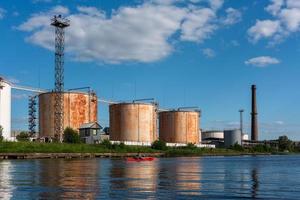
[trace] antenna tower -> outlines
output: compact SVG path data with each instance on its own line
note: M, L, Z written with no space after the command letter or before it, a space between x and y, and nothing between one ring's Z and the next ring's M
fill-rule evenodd
M65 34L64 29L69 26L70 26L70 21L64 18L63 19L61 15L56 16L56 15L52 18L51 23L51 25L55 27L55 85L54 92L55 96L54 111L54 131L55 139L59 141L62 141L63 130L64 126L64 101L63 97L64 87L64 48Z

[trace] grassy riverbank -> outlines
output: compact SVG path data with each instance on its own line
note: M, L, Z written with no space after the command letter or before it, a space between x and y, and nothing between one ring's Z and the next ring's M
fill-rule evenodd
M273 153L265 149L265 151L261 149L257 150L253 149L224 149L220 148L216 149L202 148L191 147L171 148L167 148L164 150L156 150L149 147L134 146L116 145L104 145L99 144L95 145L81 144L52 143L44 143L22 142L2 142L0 145L0 153L121 153L119 154L126 153L162 153L166 156L170 157L177 156L210 156L208 155L217 156L242 155L261 154L269 154Z

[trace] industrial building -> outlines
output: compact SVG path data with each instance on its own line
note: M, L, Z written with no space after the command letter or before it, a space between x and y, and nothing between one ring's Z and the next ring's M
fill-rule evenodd
M133 142L145 142L150 143L158 139L157 132L157 103L141 103L133 102L131 103L125 103L111 104L109 107L109 118L110 130L109 128L110 136L110 140L115 141L119 141L126 142L124 141Z
M200 119L200 111L195 109L196 110L192 110L176 109L178 110L164 111L159 113L159 139L168 143L182 143L186 144L189 143L198 144L200 141L199 129Z
M12 137L11 136L11 83L5 80L1 77L0 78L0 125L3 129L2 136L3 136L5 140L9 140L10 141L15 139Z
M98 107L98 103L96 94L92 92L91 93L75 92L64 92L63 95L64 103L63 110L64 116L63 123L64 121L63 129L69 127L78 130L82 124L94 122L98 122L98 113L97 115ZM39 95L39 138L54 138L54 119L55 117L54 112L55 96L55 92L51 92L47 93L43 93Z
M98 99L95 93L88 87L88 92L80 92L77 90L71 90L65 91L64 84L64 29L70 25L70 21L58 15L52 19L51 25L55 27L55 82L53 91L17 86L12 84L0 77L0 124L3 128L3 135L5 140L15 140L11 135L11 89L34 92L29 99L29 118L28 116L30 134L38 138L48 140L55 138L62 142L63 131L68 127L79 130L83 139L88 143L93 143L99 140L99 132L102 127L98 123L98 102L103 102L109 105L109 137L112 142L123 142L127 144L144 145L148 145L158 139L164 141L169 145L184 145L190 143L201 145L200 143L207 144L221 144L226 146L231 145L235 142L241 143L241 139L248 140L248 135L242 135L238 130L228 131L201 131L200 126L200 121L201 113L198 108L192 107L179 108L174 110L160 110L156 102L145 103L146 98L141 102L135 101L122 103L103 100ZM252 114L251 138L254 142L258 140L258 136L256 94L256 86L252 84ZM38 135L35 130L37 117L38 118L39 130ZM242 129L242 119L241 121L241 131ZM38 109L38 117L36 112Z
M202 141L207 140L223 140L224 138L224 131L215 130L211 130L209 131L203 131L202 134Z
M82 124L80 127L79 130L80 137L83 142L88 144L92 144L99 143L105 139L109 139L109 135L106 134L102 129L103 129L99 123L95 122L91 123Z
M225 130L224 133L224 145L227 149L228 148L236 144L241 145L242 143L241 131L240 129L236 129L234 130Z

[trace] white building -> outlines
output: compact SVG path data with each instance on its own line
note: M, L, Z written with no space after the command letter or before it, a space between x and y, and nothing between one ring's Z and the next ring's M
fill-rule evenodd
M11 84L7 81L0 77L0 125L2 126L3 130L2 136L3 136L5 140L13 140L13 138L11 136Z

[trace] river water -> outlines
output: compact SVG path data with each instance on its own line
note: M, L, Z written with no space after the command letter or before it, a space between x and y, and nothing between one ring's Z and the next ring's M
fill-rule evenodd
M300 156L245 156L243 157L213 157L191 158L160 158L155 161L138 163L115 159L95 159L73 160L56 159L38 160L0 160L0 199L123 199L238 199L242 198L255 199L300 199Z

